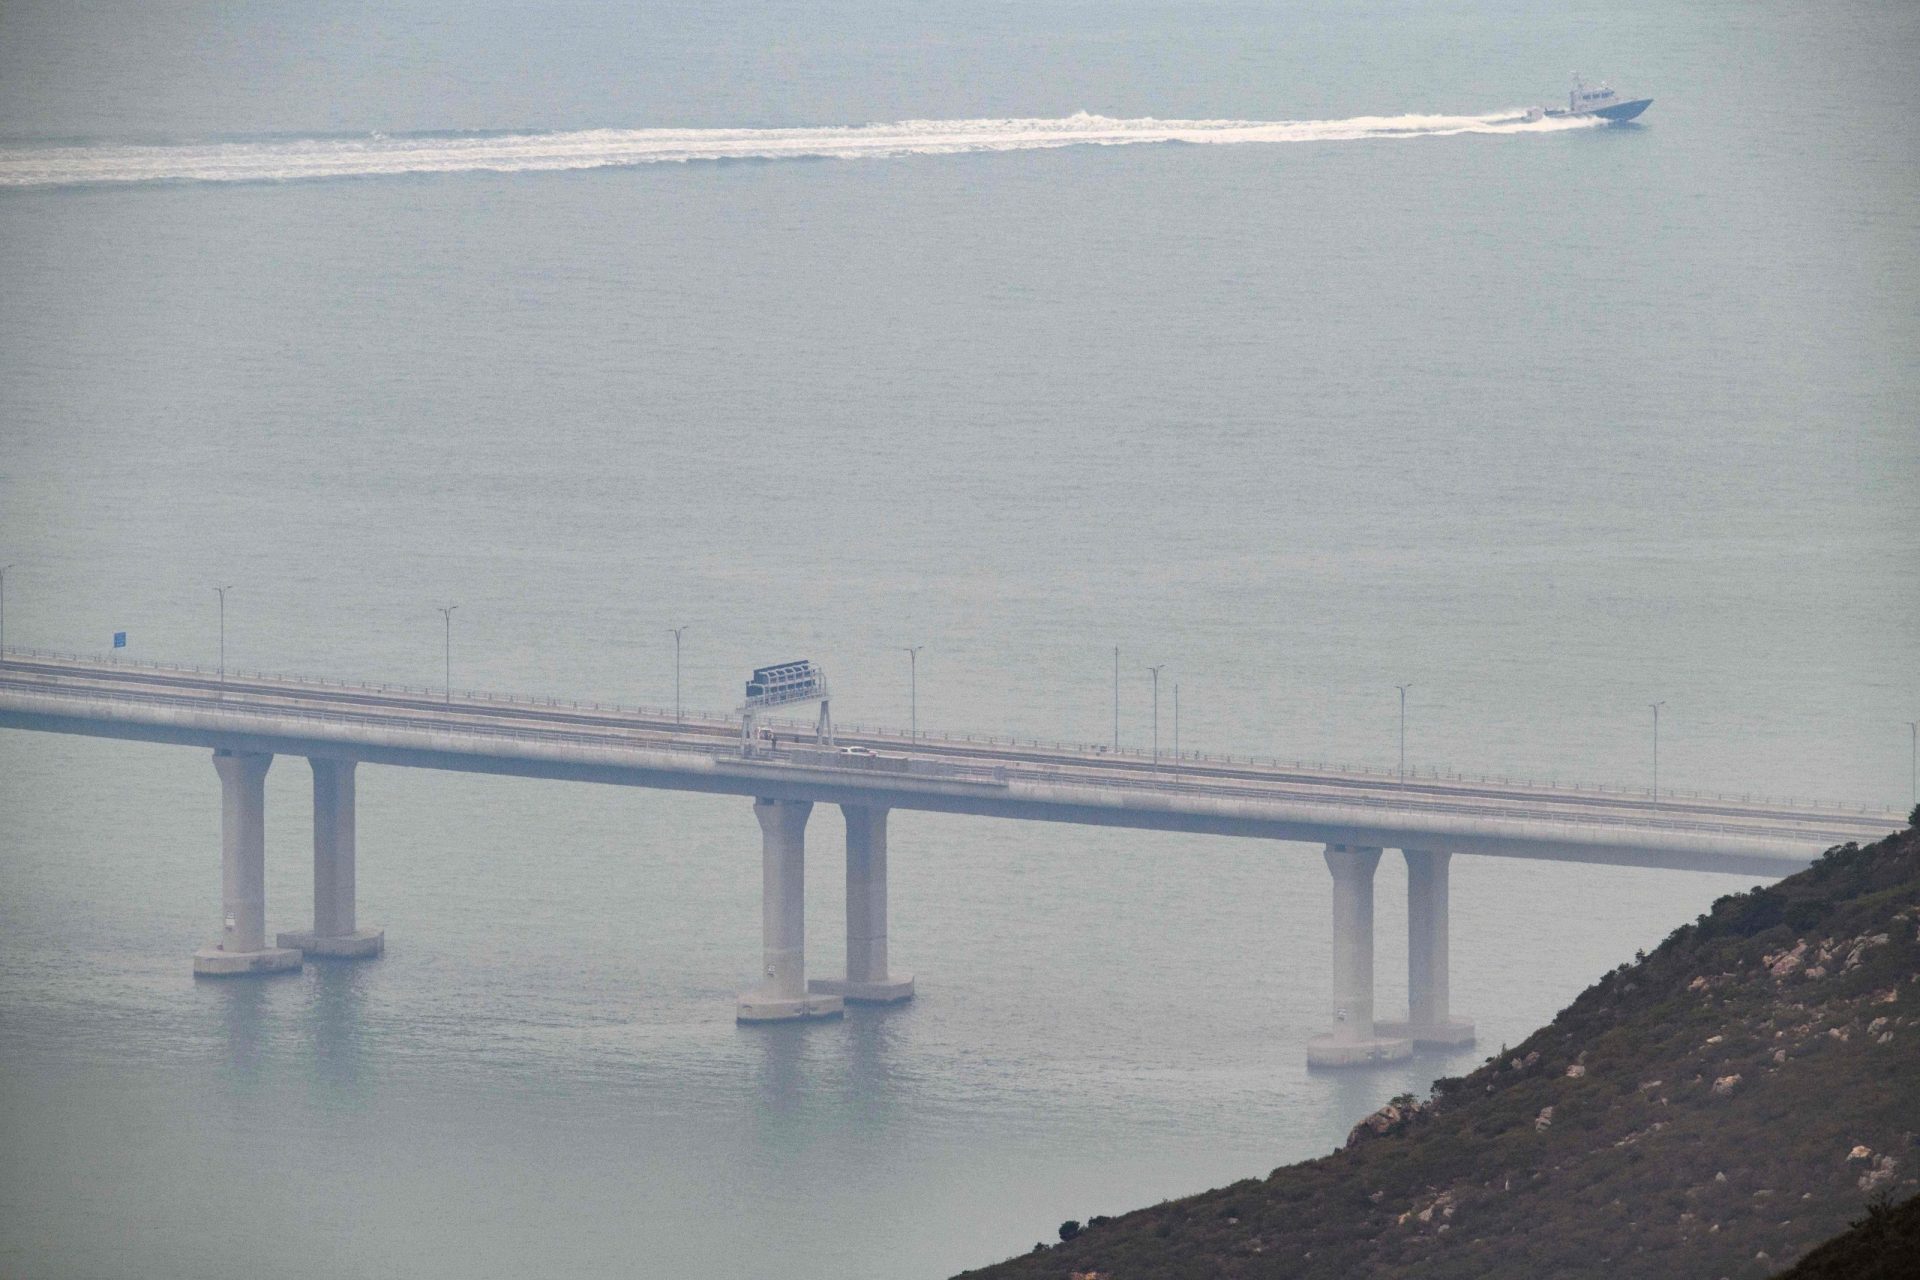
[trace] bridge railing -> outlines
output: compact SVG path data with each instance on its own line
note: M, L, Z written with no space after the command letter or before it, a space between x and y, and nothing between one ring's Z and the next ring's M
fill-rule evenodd
M914 743L938 743L946 747L1048 751L1153 764L1156 756L1149 750L1019 736L923 731L915 734L893 727L841 722L836 725L836 735L883 739L909 750ZM1159 753L1159 762L1282 770L1366 780L1400 778L1399 769L1295 758L1186 750ZM1650 788L1492 774L1430 766L1408 768L1405 777L1412 780L1530 789L1624 799L1650 796ZM359 682L231 667L224 672L227 680L444 702L448 688L385 682ZM456 702L663 719L675 718L674 708L454 688L451 693ZM1872 817L1895 812L1881 807L1805 798L1669 787L1660 789L1662 799L1807 809ZM215 678L219 670L195 664L123 660L111 656L10 645L0 652L0 660L13 657ZM733 730L739 725L736 713L681 709L677 719L688 726ZM809 734L815 726L811 720L763 716L761 725Z
M306 706L286 707L156 693L63 688L35 689L35 695L68 699L76 702L165 707L249 718L263 723L267 728L285 732L290 723L308 722L378 729L413 729L439 737L546 743L564 746L597 746L661 752L721 761L763 763L815 767L833 763L833 752L809 752L806 759L791 759L793 752L763 751L751 757L743 756L738 743L690 742L639 736L658 732L653 730L610 731L581 729L549 730L527 726L389 713L367 713ZM1006 770L1002 767L920 759L913 761L908 776L1003 782ZM846 757L837 762L844 768L859 766L859 757Z
M1796 827L1727 822L1651 810L1523 809L1520 802L1498 804L1426 795L1412 803L1408 797L1345 791L1319 796L1214 782L1187 782L1172 777L1112 779L1108 777L1012 766L1006 772L1008 781L1098 790L1113 787L1179 794L1208 799L1233 798L1292 803L1319 803L1337 807L1429 817L1436 813L1527 822L1637 828L1836 842L1856 833L1836 833L1808 821Z
M1053 785L1094 792L1116 789L1210 799L1244 799L1281 805L1318 804L1376 812L1431 816L1436 813L1520 821L1817 840L1833 838L1812 822L1788 827L1720 822L1670 813L1565 808L1525 811L1520 800L1503 804L1428 795L1406 797L1345 791L1320 797L1231 780L1181 778L1176 772L1133 775L1082 772L1028 765L972 765L922 758L908 759L906 769L886 776L940 780ZM301 705L289 707L140 691L56 687L35 689L34 694L79 702L175 708L258 721L267 732L287 733L290 722L416 730L434 737L655 751L726 762L745 761L735 743L659 741L656 729L550 729L395 713L374 714ZM809 769L867 772L880 762L872 757L849 756L803 746L755 754L752 763Z

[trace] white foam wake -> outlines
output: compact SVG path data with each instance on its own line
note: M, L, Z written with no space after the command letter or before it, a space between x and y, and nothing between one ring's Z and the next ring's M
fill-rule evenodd
M209 144L0 147L0 186L13 188L137 182L244 182L472 171L533 172L721 159L858 158L1012 151L1083 145L1125 145L1161 142L1216 144L1331 142L1476 134L1529 134L1588 127L1593 121L1527 120L1517 110L1487 115L1413 115L1305 121L1117 119L1083 113L1056 119L923 120L859 126L763 129L611 129L521 134L300 139Z

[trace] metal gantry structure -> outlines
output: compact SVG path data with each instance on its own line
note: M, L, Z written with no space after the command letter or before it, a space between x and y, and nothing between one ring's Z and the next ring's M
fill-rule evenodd
M757 747L758 718L762 712L777 707L816 701L820 704L815 738L820 745L831 745L833 741L829 686L823 671L809 660L800 659L755 669L746 685L745 696L737 711L741 718L741 753L747 756L753 755Z

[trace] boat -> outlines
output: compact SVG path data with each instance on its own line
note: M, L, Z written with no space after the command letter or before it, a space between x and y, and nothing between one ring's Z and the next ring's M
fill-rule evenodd
M1603 83L1597 87L1589 87L1580 75L1575 74L1567 105L1565 109L1536 107L1528 111L1528 120L1581 118L1594 117L1614 124L1635 119L1651 105L1652 99L1624 100L1615 90Z

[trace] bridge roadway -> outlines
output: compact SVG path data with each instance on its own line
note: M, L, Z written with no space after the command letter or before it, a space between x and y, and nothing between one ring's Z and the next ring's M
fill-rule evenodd
M738 720L658 711L250 675L175 669L8 650L0 664L0 727L210 747L223 783L223 941L196 954L196 972L210 974L296 967L304 955L378 955L384 935L354 926L353 768L363 762L752 796L762 828L766 980L738 1002L742 1021L834 1015L845 998L882 1001L909 997L912 979L889 971L886 947L886 813L894 808L1323 843L1335 886L1334 976L1328 1033L1316 1039L1309 1060L1326 1066L1401 1056L1417 1045L1468 1041L1472 1027L1447 1013L1447 861L1455 853L1769 875L1790 874L1832 844L1877 838L1902 824L1893 812L1688 795L1660 797L1501 781L1397 777L1185 755L1177 760L1098 748L953 739L870 730L839 733L834 747L813 743L811 726L771 725L776 739L743 754ZM262 782L273 755L304 755L313 764L315 792L315 927L265 945ZM804 828L813 803L840 804L848 830L848 970L845 979L805 981L801 924ZM1372 1014L1372 872L1386 847L1402 849L1409 868L1410 1014L1406 1024L1375 1023Z

